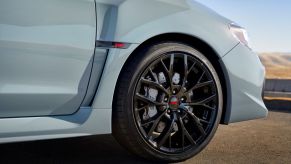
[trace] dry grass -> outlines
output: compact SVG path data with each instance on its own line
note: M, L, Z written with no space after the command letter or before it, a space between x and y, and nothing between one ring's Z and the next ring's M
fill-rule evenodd
M291 53L261 53L260 56L260 58L262 62L265 66L266 68L266 77L270 79L291 79Z

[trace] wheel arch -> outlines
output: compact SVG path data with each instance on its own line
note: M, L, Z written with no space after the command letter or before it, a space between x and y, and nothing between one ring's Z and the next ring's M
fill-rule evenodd
M152 37L146 40L139 45L129 56L123 66L118 77L115 87L114 92L112 104L112 107L114 107L115 97L116 87L117 89L119 79L123 72L125 67L127 64L134 56L138 52L154 44L167 41L171 41L180 42L188 45L196 49L206 56L215 68L216 69L220 79L222 85L223 91L223 109L220 123L223 124L228 124L229 119L231 110L230 108L231 106L231 88L229 79L228 74L226 70L226 68L219 55L211 46L201 39L197 37L185 34L179 33L163 33L165 34L160 34Z

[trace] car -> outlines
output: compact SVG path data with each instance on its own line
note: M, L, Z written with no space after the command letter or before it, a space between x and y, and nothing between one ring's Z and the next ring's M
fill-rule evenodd
M149 160L173 162L182 161L192 157L204 149L213 137L219 124L225 124L266 117L267 111L262 98L265 70L256 53L251 49L246 30L230 20L221 16L208 8L193 0L60 0L46 1L32 0L26 1L18 0L0 1L0 143L19 142L107 134L113 134L117 141L132 153Z

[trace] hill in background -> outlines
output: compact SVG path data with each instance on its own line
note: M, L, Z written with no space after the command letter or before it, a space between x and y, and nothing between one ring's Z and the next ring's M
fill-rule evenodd
M291 79L291 53L260 53L259 56L266 69L266 78L271 79Z

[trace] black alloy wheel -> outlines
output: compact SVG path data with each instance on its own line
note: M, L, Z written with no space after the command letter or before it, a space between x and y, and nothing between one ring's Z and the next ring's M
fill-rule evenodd
M208 143L213 136L216 130L220 120L222 108L222 91L220 82L217 74L214 68L208 59L198 51L191 47L184 44L171 42L158 44L150 47L133 58L125 68L119 80L119 86L115 96L115 101L113 113L113 133L119 142L126 147L132 152L145 158L164 161L180 161L191 157L201 151Z

